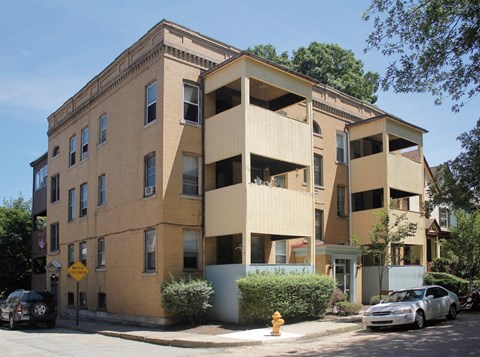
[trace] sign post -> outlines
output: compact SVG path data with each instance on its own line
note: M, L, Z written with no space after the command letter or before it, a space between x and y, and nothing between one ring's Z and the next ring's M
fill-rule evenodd
M79 324L79 302L80 304L79 297L79 282L90 272L88 268L80 261L77 261L69 267L67 271L69 275L77 281L76 302L76 326L80 325Z

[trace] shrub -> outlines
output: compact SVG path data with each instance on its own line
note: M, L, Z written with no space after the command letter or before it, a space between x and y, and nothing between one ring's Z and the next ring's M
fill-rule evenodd
M375 305L379 303L380 303L380 301L385 299L388 295L375 295L370 298L370 303L371 305Z
M435 258L432 260L432 264L430 269L432 273L433 272L451 273L452 271L452 265L454 264L451 260L447 258L439 257L440 258Z
M211 305L214 295L214 290L210 282L203 280L190 278L187 280L183 278L176 280L171 276L171 281L166 281L161 285L162 301L162 306L168 311L183 320L187 320L192 324L201 323L205 319L207 310Z
M242 319L246 322L253 323L267 323L271 320L271 316L275 311L279 311L285 319L294 319L292 320L319 318L324 316L330 301L334 287L333 279L325 275L309 274L288 274L280 272L274 273L268 273L255 273L239 279L236 281L241 292L240 311Z
M447 273L433 272L429 272L424 275L424 281L426 285L440 285L457 294L457 295L461 295L466 294L469 290L469 282L466 280Z
M351 315L356 314L361 310L362 306L362 304L345 301L341 301L337 303L336 302L336 306L340 315Z

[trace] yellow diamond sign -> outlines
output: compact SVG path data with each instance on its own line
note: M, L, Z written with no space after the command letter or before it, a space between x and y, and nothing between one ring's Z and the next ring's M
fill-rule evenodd
M67 271L69 275L73 278L78 282L84 278L90 271L81 261L77 261L69 267Z

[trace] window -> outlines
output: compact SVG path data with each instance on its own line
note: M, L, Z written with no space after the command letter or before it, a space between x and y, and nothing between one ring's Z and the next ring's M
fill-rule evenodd
M80 204L79 217L83 217L87 215L88 195L88 187L87 183L85 183L80 186Z
M106 202L106 176L104 175L102 175L98 177L98 205L104 205Z
M67 265L69 268L74 262L74 244L69 244L68 247Z
M184 264L184 269L198 269L199 261L199 231L193 231L185 230L183 233L183 242L184 260L183 258Z
M89 138L88 127L84 129L83 128L81 135L81 160L88 158L88 144Z
M306 185L307 183L307 169L306 167L303 171L303 184Z
M87 242L84 241L79 243L79 259L86 267L87 263Z
M48 168L47 166L43 166L35 175L35 190L39 190L47 186L47 182Z
M337 186L337 216L340 217L346 217L346 213L345 196L345 187L341 186Z
M52 158L53 158L59 155L60 151L59 147L58 145L54 147L52 153Z
M104 114L100 117L99 122L99 144L102 144L106 142L107 130L107 116L108 115Z
M251 262L252 264L259 263L264 263L265 258L265 254L264 239L262 236L251 236Z
M80 292L79 295L79 306L84 309L86 309L87 305L87 293L85 292Z
M151 229L146 231L144 237L144 272L150 272L155 271L156 267L156 235L155 230Z
M105 240L104 238L100 238L99 240L98 238L97 251L97 267L100 268L104 268L105 266Z
M345 133L341 132L337 132L336 135L336 161L340 163L346 163L346 154L345 150L346 146L346 137Z
M59 223L55 223L50 225L50 252L58 251L59 249Z
M320 155L314 155L314 182L315 186L323 186L323 157Z
M440 207L439 209L440 227L445 228L449 227L448 226L448 210L445 208Z
M157 88L156 83L152 83L147 87L146 92L146 114L145 125L150 123L156 120L156 110L157 92Z
M97 308L100 309L106 309L106 303L107 305L106 298L106 293L98 293L98 298L97 296L98 303Z
M315 239L319 241L323 241L323 210L315 210Z
M187 155L183 155L183 193L190 195L199 195L199 178L198 161L198 157Z
M313 121L313 133L317 135L322 135L321 128L319 124L317 123L319 122Z
M68 221L73 221L75 218L75 189L70 189L68 192Z
M155 178L156 172L155 174L156 168L156 160L155 153L151 154L150 154L145 157L145 179L144 196L148 196L153 194L155 193L156 177Z
M52 203L58 201L60 197L59 198L60 192L60 180L59 175L54 175L56 176L51 177L51 201Z
M199 114L200 114L199 107L199 87L195 85L187 83L184 83L184 109L183 120L196 123L200 123L200 119Z
M286 188L286 175L279 175L274 177L275 181L275 186L278 187L282 188Z
M74 306L75 303L74 298L75 294L72 292L68 292L67 297L67 302L68 306Z
M75 165L76 161L76 148L77 144L76 137L75 135L70 138L69 151L69 166L71 166Z
M275 263L278 264L286 264L287 262L287 241L285 240L277 240L279 241L275 241Z

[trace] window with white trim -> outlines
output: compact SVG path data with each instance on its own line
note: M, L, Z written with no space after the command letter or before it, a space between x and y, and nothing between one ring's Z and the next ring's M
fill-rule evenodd
M336 134L336 161L340 163L346 163L346 134L343 132L337 131Z
M145 178L144 187L144 196L149 196L155 193L156 179L156 159L155 152L145 156L144 162L145 170L144 174Z
M88 197L88 187L87 183L85 183L80 186L80 206L79 217L82 217L87 215Z
M317 210L316 208L315 213L315 240L319 241L323 241L323 210Z
M154 229L144 231L144 272L152 272L156 270L156 233Z
M100 117L99 122L99 144L102 144L106 142L107 134L107 120L108 122L107 114L104 114Z
M195 270L199 268L199 231L189 230L183 230L183 255L184 269L188 270L189 269L195 269Z
M60 192L60 178L59 174L58 174L51 177L51 201L52 203L57 201L59 200Z
M100 206L105 204L106 202L106 176L104 175L100 175L98 178L98 205Z
M337 216L340 217L345 217L347 216L346 211L346 199L345 201L346 194L346 190L344 186L337 186Z
M84 128L81 133L81 160L88 158L88 148L89 134L88 127L86 128Z
M314 157L314 182L315 186L323 186L323 156L315 154Z
M69 267L74 264L74 258L75 260L74 253L74 244L70 244L68 245L67 262L67 266Z
M35 177L35 190L39 190L47 186L48 167L46 166L45 166L40 169L40 170L36 172Z
M189 195L199 195L199 160L198 156L183 154L183 176L182 178L183 182L183 186L182 193Z
M50 252L54 252L59 250L59 223L54 223L50 225L50 241L49 250Z
M68 191L68 221L73 221L75 218L75 189L73 188Z
M104 238L100 238L98 239L97 248L97 268L105 268L105 240Z
M183 113L183 119L189 122L200 123L200 112L199 108L200 98L200 91L199 86L184 82L183 87L183 100L184 104Z
M71 166L75 165L76 161L76 156L77 144L76 135L74 135L70 138L69 145L69 166Z
M146 125L156 120L156 113L157 91L157 86L156 82L155 82L146 87L146 110L145 125Z
M87 265L87 242L85 241L79 243L79 259L86 267Z
M278 264L286 264L287 262L287 241L285 240L279 240L275 241L275 263Z

